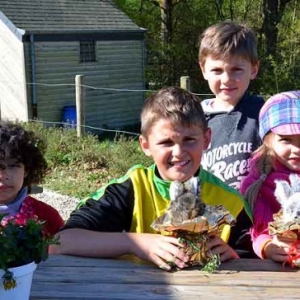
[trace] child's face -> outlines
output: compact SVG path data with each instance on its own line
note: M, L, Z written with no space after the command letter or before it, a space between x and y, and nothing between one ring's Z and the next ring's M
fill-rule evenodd
M0 160L0 204L7 204L12 202L16 197L23 185L25 175L25 171L24 164L19 162L16 159L8 158L4 160Z
M174 127L169 120L162 119L153 125L149 133L147 138L143 136L140 137L140 144L145 154L153 158L160 174L163 179L173 181L175 180L184 181L193 176L199 167L203 151L206 150L210 142L211 132L209 128L205 133L198 124L190 127L179 125Z
M272 133L273 137L272 137L270 142L271 144L270 146L273 150L279 162L285 166L289 169L294 172L300 172L300 135L278 135L274 133Z
M235 106L243 96L245 92L248 88L250 81L255 78L258 72L258 64L254 66L247 60L239 56L235 56L225 60L219 60L208 57L207 58L204 64L201 68L204 77L208 82L209 86L211 90L214 94L218 103L224 105L224 107L229 106Z

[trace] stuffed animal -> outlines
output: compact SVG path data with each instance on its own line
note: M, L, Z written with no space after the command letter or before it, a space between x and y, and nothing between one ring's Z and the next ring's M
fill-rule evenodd
M169 221L173 224L178 224L184 221L193 219L198 216L203 215L205 208L205 204L201 200L199 181L198 177L193 177L188 180L184 182L176 181L171 182L169 191L170 195L170 204L166 212L169 219L164 221Z
M275 180L276 187L275 192L275 196L277 200L281 204L282 210L282 221L285 223L292 222L299 218L300 221L300 177L296 174L292 174L289 176L290 184L286 181L282 180Z

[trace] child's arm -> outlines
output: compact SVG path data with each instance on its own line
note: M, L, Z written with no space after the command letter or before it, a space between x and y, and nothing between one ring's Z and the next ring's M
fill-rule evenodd
M111 184L107 186L103 194L102 194L97 201L91 198L87 199L76 209L71 213L69 218L63 228L63 230L77 228L93 231L104 232L117 232L130 231L132 220L134 204L134 198L133 189L131 185L131 181L127 180L121 184Z
M181 269L190 258L182 251L178 249L181 245L175 237L159 235L160 234L144 234L120 232L99 232L75 228L61 231L58 235L60 236L60 245L50 246L49 253L52 254L62 254L93 257L116 257L128 254L133 254L142 259L150 261L163 269L170 270L170 266L167 262L171 262Z
M264 192L266 188L262 188L257 198L254 209L254 222L252 227L250 230L251 237L254 251L258 257L262 258L266 258L265 252L266 246L273 238L269 233L268 225L273 219L273 214L276 213L275 199L268 197L268 194Z
M255 229L253 228L251 228L250 233L251 231L252 242L253 248L256 255L260 258L266 258L265 255L264 251L266 244L270 242L272 239L272 237L268 234L268 230L266 229L262 232L259 234L255 233Z

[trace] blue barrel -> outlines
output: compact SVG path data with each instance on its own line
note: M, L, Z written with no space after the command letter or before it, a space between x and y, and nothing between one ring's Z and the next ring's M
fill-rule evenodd
M63 115L62 122L65 123L66 123L66 126L64 127L68 127L72 128L76 127L76 121L77 123L76 114L76 106L74 105L70 105L72 106L64 106L63 109Z

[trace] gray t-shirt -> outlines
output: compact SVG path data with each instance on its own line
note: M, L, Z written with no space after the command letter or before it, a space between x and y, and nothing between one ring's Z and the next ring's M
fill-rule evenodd
M234 188L239 189L242 178L246 176L249 170L249 160L252 152L258 148L261 144L261 140L258 133L258 118L259 112L265 100L262 97L250 95L249 92L245 94L237 105L229 111L219 111L212 108L211 103L213 99L208 99L201 102L209 125L212 131L212 138L208 149L203 153L202 162L203 168L209 171Z

